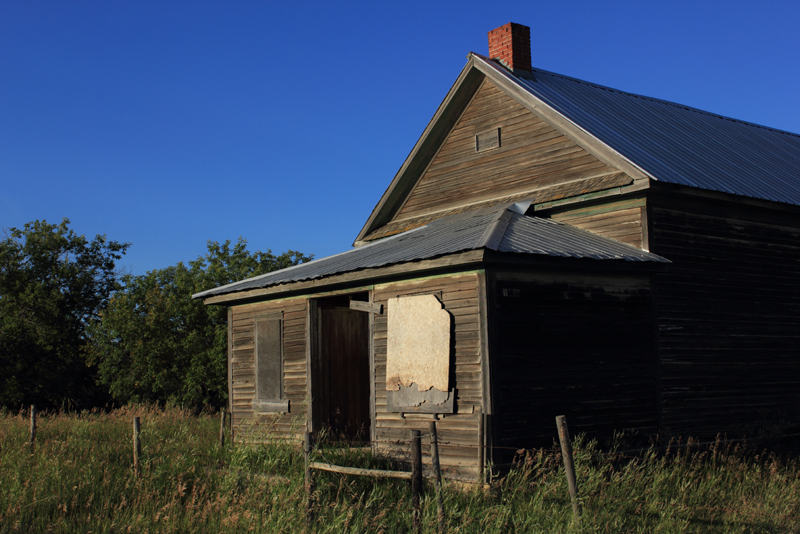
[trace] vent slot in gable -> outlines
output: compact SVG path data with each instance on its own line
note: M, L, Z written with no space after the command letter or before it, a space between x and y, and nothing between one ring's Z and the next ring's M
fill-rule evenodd
M500 146L501 141L500 134L500 128L493 128L495 129L480 133L475 136L475 148L478 153L501 147Z

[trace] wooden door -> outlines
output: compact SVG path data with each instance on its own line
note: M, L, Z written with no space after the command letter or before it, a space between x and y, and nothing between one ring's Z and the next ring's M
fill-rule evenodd
M342 307L319 309L320 338L319 343L320 359L321 397L322 403L320 416L323 424L329 427L334 438L349 440L368 441L370 437L369 317L367 313Z

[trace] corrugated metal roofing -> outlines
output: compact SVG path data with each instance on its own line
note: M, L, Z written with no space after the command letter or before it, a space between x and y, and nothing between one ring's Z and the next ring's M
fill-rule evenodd
M520 215L503 207L479 210L442 218L421 227L335 255L195 294L194 299L272 286L284 283L315 279L337 274L407 262L432 258L454 253L485 248L502 252L520 253L603 260L609 259L642 262L669 262L664 258L556 221Z
M663 100L636 95L537 69L532 72L534 80L517 77L487 58L473 54L478 59L504 75L641 168L658 181L792 204L800 205L800 135L725 117Z

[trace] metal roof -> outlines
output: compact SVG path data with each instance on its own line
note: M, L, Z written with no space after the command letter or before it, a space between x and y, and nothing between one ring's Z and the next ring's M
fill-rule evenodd
M552 220L520 215L530 203L525 203L521 208L517 205L487 208L445 217L418 228L331 256L230 284L195 294L192 298L201 298L272 286L284 283L315 279L336 274L432 258L455 253L483 248L503 252L546 255L550 256L643 262L669 262L662 257L610 239Z
M800 135L737 120L666 101L625 92L538 69L532 70L532 80L512 75L509 71L483 56L471 54L478 60L491 67L632 162L658 181L786 203L800 205Z

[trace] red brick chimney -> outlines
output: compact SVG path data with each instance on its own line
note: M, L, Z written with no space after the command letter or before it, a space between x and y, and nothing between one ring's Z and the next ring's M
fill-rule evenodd
M520 71L531 72L532 68L531 61L530 28L521 24L509 23L505 25L488 32L489 54L490 59L498 59L504 65L514 71Z

